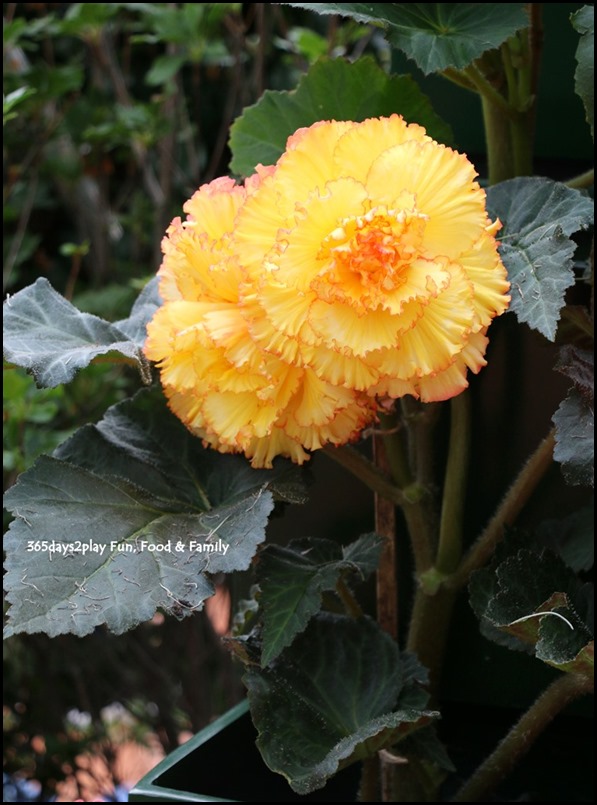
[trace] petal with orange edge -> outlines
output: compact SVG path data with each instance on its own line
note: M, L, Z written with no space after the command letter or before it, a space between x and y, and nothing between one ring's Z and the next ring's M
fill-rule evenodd
M432 257L441 255L453 259L477 241L486 226L485 193L474 180L476 175L475 169L466 157L446 147L433 142L423 143L409 141L401 145L388 149L373 162L365 184L371 196L390 205L399 192L405 190L415 195L417 211L428 216L423 242L424 254Z

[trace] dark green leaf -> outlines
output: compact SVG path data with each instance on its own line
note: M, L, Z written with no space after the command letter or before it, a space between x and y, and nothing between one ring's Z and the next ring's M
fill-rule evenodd
M400 751L400 755L416 761L424 760L431 763L439 769L449 772L454 772L456 770L449 756L445 747L438 736L434 725L430 725L421 729L406 737L401 744Z
M369 58L361 58L353 64L341 59L320 59L301 79L295 91L266 91L256 105L247 108L231 127L230 145L233 155L230 168L239 175L250 175L258 164L274 164L284 151L288 137L298 129L322 120L347 120L359 122L371 117L387 116L398 112L409 122L415 122L425 127L430 135L440 142L451 142L451 129L434 112L429 101L410 76L388 76Z
M400 654L394 640L370 620L322 613L311 621L307 629L273 665L264 670L251 668L245 675L252 717L259 734L257 743L267 766L284 775L297 793L304 794L322 787L337 770L395 743L413 730L423 727L439 714L427 710L405 709L394 711L404 680Z
M4 355L7 360L31 371L39 385L51 388L71 380L78 370L88 365L95 357L115 351L136 362L142 371L147 364L139 345L131 341L119 327L93 315L81 312L57 292L45 278L39 278L36 282L6 300L4 304Z
M85 426L50 457L43 457L7 492L5 504L15 517L5 541L7 557L5 582L10 609L8 633L43 631L51 635L73 632L82 636L103 623L118 634L151 617L158 606L181 617L200 607L203 600L214 592L208 574L246 569L264 536L267 519L274 505L268 485L287 471L288 462L279 462L274 470L255 470L242 458L206 450L168 410L161 394L143 390L132 399L112 407L98 426Z
M588 403L592 405L594 398L594 357L593 353L573 346L567 345L560 350L558 361L555 368L571 379L577 389L586 399Z
M589 570L594 565L594 507L592 501L591 504L563 519L546 521L537 528L537 535L542 545L548 547L562 558L567 565L577 572Z
M514 3L494 4L482 3L392 4L380 3L373 4L339 3L285 3L292 6L309 9L321 14L336 14L350 17L359 22L380 24L386 29L390 43L400 49L427 74L444 70L448 67L464 68L488 50L499 46L518 30L527 26L528 21L523 4Z
M560 405L553 417L553 421L556 427L554 455L555 460L562 464L562 470L567 482L572 485L594 485L594 412L592 403L575 388L570 391L568 396Z
M500 253L511 282L511 309L521 321L538 330L550 340L554 340L566 289L574 283L572 258L576 247L570 236L579 230L589 227L593 218L593 201L580 192L548 179L537 177L520 177L496 185L488 189L488 209L492 217L499 217L504 227L500 235Z
M577 93L581 98L585 107L587 121L591 127L591 132L594 138L594 6L586 5L571 16L572 25L581 36L576 54L577 66L575 74L575 88Z
M349 570L355 570L365 577L376 569L383 544L381 538L374 534L368 534L345 548L330 540L308 539L292 541L288 547L269 545L261 552L257 569L257 579L261 589L260 603L263 609L263 645L261 663L263 668L273 661L306 627L310 619L321 609L322 592L335 589L341 574Z
M512 648L528 646L539 659L561 669L581 673L586 663L586 648L592 639L589 589L580 582L573 571L557 556L548 551L539 554L522 548L502 561L498 559L488 568L476 574L471 581L471 603L480 618L502 632L513 636L515 640L508 643ZM574 662L579 657L579 664Z

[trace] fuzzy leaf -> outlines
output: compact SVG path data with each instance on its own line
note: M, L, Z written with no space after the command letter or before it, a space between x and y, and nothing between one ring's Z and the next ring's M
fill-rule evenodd
M72 380L78 370L87 366L95 357L115 351L136 361L143 377L147 379L147 362L140 350L145 339L144 327L152 308L151 298L155 292L155 287L141 294L142 299L133 308L132 319L112 324L92 314L81 312L55 290L45 278L38 278L36 282L4 301L4 355L6 360L30 370L39 386L52 388Z
M587 121L590 126L592 135L594 138L594 5L585 5L571 16L572 26L581 35L576 54L577 66L575 74L575 88L585 107Z
M240 175L250 175L259 163L266 165L274 164L284 151L288 137L298 129L321 120L348 120L359 122L371 117L386 116L399 112L408 122L415 122L425 127L430 135L440 142L450 142L452 138L450 127L434 112L428 99L410 76L389 76L369 57L350 63L342 59L322 59L315 63L301 79L294 91L266 91L256 104L247 108L231 127L230 147L233 154L231 170Z
M394 641L371 620L322 613L311 621L307 629L279 659L265 670L251 668L245 675L252 718L259 734L257 743L267 766L285 776L296 793L305 794L320 788L340 769L400 740L412 731L426 725L439 714L427 710L407 708L394 711L401 689L406 681L399 651Z
M43 456L6 494L5 505L15 516L5 541L7 555L5 585L11 606L7 634L44 631L51 636L68 632L83 636L102 623L119 634L152 617L158 607L181 617L201 607L203 600L214 593L209 574L246 569L265 534L265 527L274 502L268 485L276 480L282 490L289 463L279 462L274 470L253 470L243 458L206 450L168 410L161 394L142 390L134 398L112 407L98 425L85 426L49 457Z
M364 578L375 570L379 561L382 545L381 537L369 533L345 548L330 540L308 539L292 541L287 547L268 545L260 554L257 569L257 579L261 589L260 603L263 609L263 646L261 662L262 668L272 662L306 627L309 621L320 609L322 592L333 590L342 574L348 571L358 571Z
M594 485L594 412L592 402L574 387L569 393L567 398L562 402L553 417L553 421L556 427L554 455L554 459L562 464L562 471L567 482L572 485Z
M568 566L577 572L590 570L594 563L594 506L592 501L589 505L560 520L551 520L545 521L537 528L537 535L542 545L547 547L559 555Z
M525 322L553 341L564 302L565 290L574 283L573 258L576 246L569 236L589 226L593 218L593 202L585 195L560 183L541 177L522 177L503 182L488 189L488 208L491 218L499 217L504 227L499 236L501 242L500 253L511 282L511 309L521 322Z
M409 58L413 59L425 74L442 71L449 67L463 68L470 64L487 50L498 47L518 30L529 24L522 4L515 3L497 4L467 3L409 4L385 3L368 4L338 3L284 3L292 6L313 10L320 14L336 14L350 17L359 22L378 24L386 29L390 43L404 52Z
M116 322L115 326L122 332L132 341L139 346L143 346L147 336L146 331L146 326L162 303L158 288L159 283L157 275L149 281L141 291L134 303L128 318Z
M560 350L558 361L555 368L571 379L578 390L591 406L594 399L594 357L593 353L570 345L567 345Z
M475 575L471 582L471 602L478 616L502 632L512 635L516 640L508 644L513 648L528 646L539 659L562 670L582 673L586 665L586 649L592 638L592 618L590 589L578 580L575 574L560 558L548 551L538 554L522 548L504 560L498 560Z

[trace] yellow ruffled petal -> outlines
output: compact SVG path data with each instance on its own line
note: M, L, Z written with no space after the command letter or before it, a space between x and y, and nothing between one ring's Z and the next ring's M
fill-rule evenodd
M330 264L328 252L322 252L322 246L325 239L329 237L333 244L335 237L342 238L342 222L346 219L364 215L368 210L367 193L363 185L351 179L343 179L327 183L324 190L312 193L297 210L296 223L288 233L280 236L284 243L284 248L278 256L272 255L270 259L275 268L274 279L279 282L303 292L308 291L311 283L321 272L333 272L334 266Z
M452 278L449 286L436 297L431 299L414 327L401 333L396 349L386 350L382 353L379 367L380 373L405 380L415 377L419 378L436 373L450 365L466 344L474 322L474 313L472 305L472 288L463 271L453 263L450 267Z
M356 312L353 307L338 303L332 304L316 300L309 309L309 322L319 342L324 342L330 349L339 351L347 355L364 356L368 353L381 348L395 346L404 323L399 316L395 316L384 310L371 311L365 314ZM305 337L305 342L309 343Z
M247 194L245 188L236 184L234 180L228 177L221 177L199 188L183 207L190 219L187 225L193 228L198 233L205 233L211 241L218 241L233 230L235 218L238 210L245 200Z
M461 254L458 259L473 287L473 303L476 315L481 326L487 326L493 317L500 315L508 309L510 298L508 292L510 288L506 270L502 263L497 250L497 245L494 238L485 231L471 249Z
M244 451L247 458L252 459L251 463L254 468L273 468L273 459L277 456L289 457L293 462L301 465L310 458L298 441L288 436L283 429L275 427L269 436L251 441Z
M486 226L485 193L474 180L476 175L475 169L465 157L450 149L433 142L424 143L409 141L384 151L373 163L365 184L370 195L391 206L399 191L407 191L414 194L417 212L428 216L423 245L423 254L432 258L439 256L455 259L479 239Z
M317 346L301 346L301 354L304 362L322 379L335 386L342 386L360 391L365 391L375 385L379 378L379 371L364 358L351 355L345 355L338 349L332 349L328 344Z
M308 459L308 450L351 441L375 418L384 398L412 395L427 401L448 399L466 388L468 371L478 372L485 362L488 323L508 307L508 284L495 239L500 223L487 220L484 193L475 181L475 170L465 157L432 141L422 129L394 116L361 122L322 122L294 133L276 166L260 167L241 187L225 177L200 188L184 207L188 220L173 219L164 240L159 290L165 303L149 325L145 354L158 364L170 407L203 442L223 452L242 452L258 467L270 466L278 454L300 463Z
M357 126L354 122L328 121L321 121L307 128L299 130L289 138L286 151L278 161L276 171L276 182L284 204L294 207L294 202L303 200L316 190L323 191L327 183L341 176L353 176L352 172L343 170L344 166L335 168L334 153L338 141L344 134Z
M382 153L387 150L410 140L418 142L427 142L431 141L424 128L415 124L408 124L400 115L394 114L389 117L376 118L368 119L352 128L340 137L334 149L333 158L338 174L342 176L349 176L361 182L365 183L373 161Z
M426 403L443 401L451 398L463 392L468 386L468 382L466 378L466 369L461 361L455 363L437 374L422 378L417 383L419 394L421 401Z

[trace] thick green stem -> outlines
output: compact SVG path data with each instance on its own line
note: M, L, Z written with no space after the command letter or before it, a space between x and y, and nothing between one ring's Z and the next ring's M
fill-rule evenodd
M533 70L532 59L534 54L530 51L528 32L523 32L519 35L515 36L502 45L501 54L508 87L508 103L511 110L510 133L514 176L532 175L533 171L533 150L535 98L532 85L533 81Z
M592 690L592 682L586 678L571 674L563 674L545 690L524 714L496 749L478 769L471 778L453 798L452 802L480 802L485 800L529 750L537 738L556 715L562 711L570 702Z
M514 161L510 136L510 119L504 115L503 111L484 95L481 99L487 148L488 170L488 180L490 185L515 177Z
M431 574L441 578L455 571L461 558L463 539L463 520L470 445L470 399L467 392L451 399L451 414L450 437L442 501L438 550L435 567L419 578L419 587L416 593L408 638L408 647L429 670L431 689L434 693L438 689L455 597L455 592L422 582Z
M383 436L388 463L397 484L401 489L404 499L400 505L407 525L417 573L421 573L432 565L433 559L433 551L429 525L429 519L426 515L425 505L428 495L428 491L414 480L408 460L403 434L396 426L396 419L382 415L381 420L384 431Z
M362 481L373 491L383 496L397 505L403 505L406 499L400 489L377 467L363 455L353 448L349 446L336 447L326 446L323 451L333 460L345 468Z
M487 101L494 108L499 111L503 118L507 120L512 117L514 113L514 109L507 100L488 80L474 64L462 70L476 88L484 101Z
M518 515L552 464L555 439L552 430L528 460L508 491L491 520L465 557L457 571L446 582L446 586L456 590L466 585L472 573L484 565L490 558L498 542L503 538L505 527L514 523Z
M429 670L430 680L429 688L433 697L437 694L441 677L443 659L448 637L453 608L456 598L456 592L440 586L432 595L426 593L420 586L416 593L410 621L406 648L415 654L423 665Z
M452 574L456 569L461 559L463 540L463 520L470 448L470 397L466 391L451 400L451 425L448 458L445 477L440 524L439 543L435 567L440 574Z

